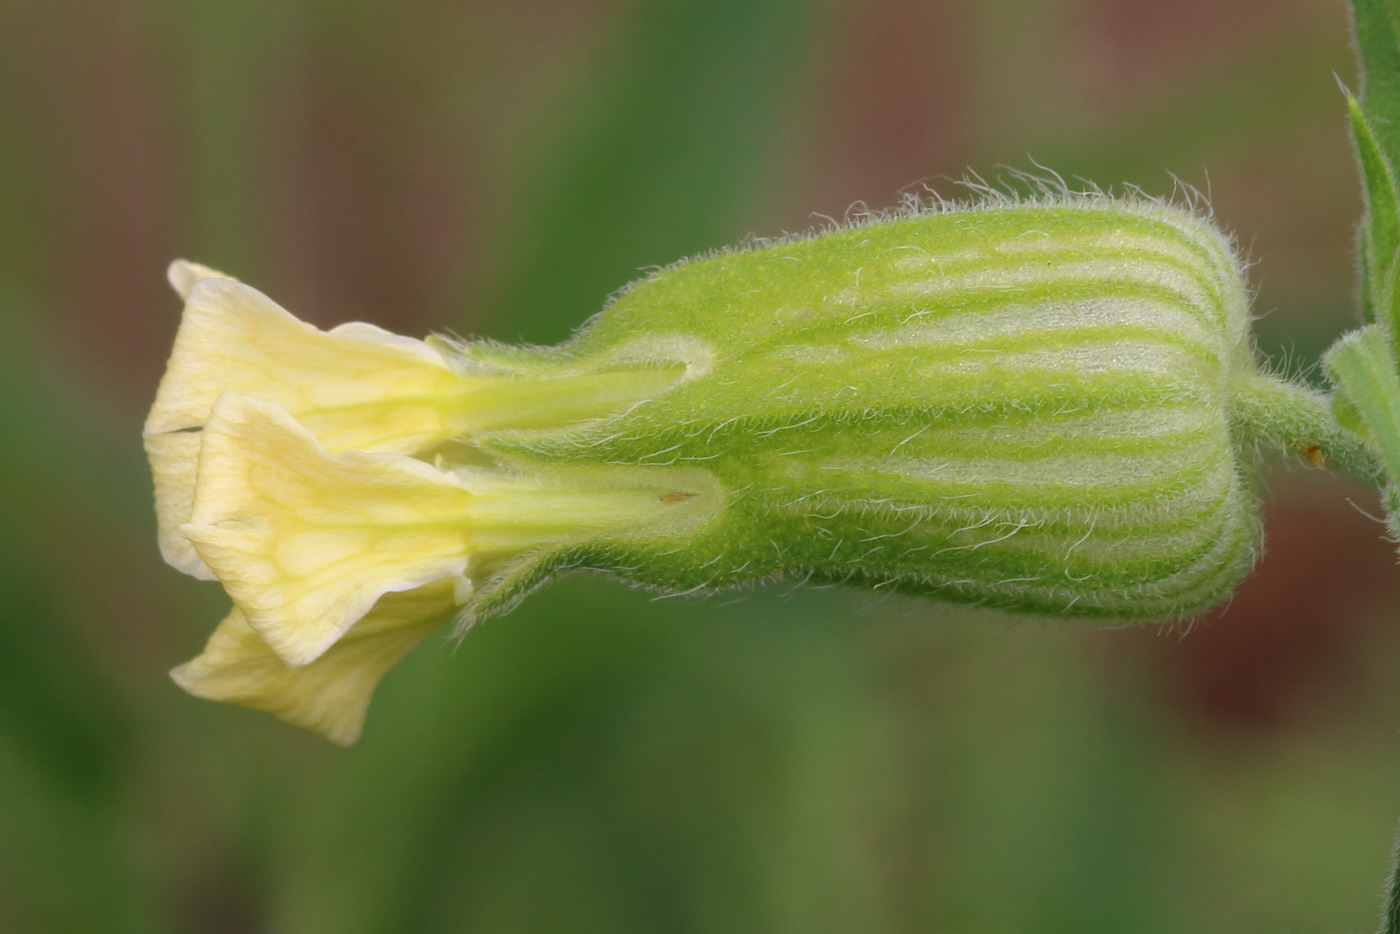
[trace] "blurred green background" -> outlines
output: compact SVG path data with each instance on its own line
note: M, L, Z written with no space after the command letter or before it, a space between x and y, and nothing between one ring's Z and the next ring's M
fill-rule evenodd
M225 607L217 587L183 578L159 562L139 431L179 317L162 270L177 255L229 270L321 326L362 318L413 335L436 329L542 343L562 339L640 268L757 234L803 229L858 202L884 207L920 183L948 196L965 170L1044 163L1067 175L1170 193L1173 174L1205 190L1253 259L1261 346L1302 370L1351 319L1351 239L1359 202L1335 73L1351 75L1343 6L1333 0L494 0L400 4L362 0L0 0L0 599L0 930L8 932L1004 932L1331 932L1372 930L1400 798L1400 575L1367 491L1302 467L1271 470L1267 558L1232 603L1186 633L1039 623L849 592L773 589L694 601L660 600L590 577L562 581L453 646L430 639L384 682L362 741L348 752L257 713L186 698L164 673L198 651Z

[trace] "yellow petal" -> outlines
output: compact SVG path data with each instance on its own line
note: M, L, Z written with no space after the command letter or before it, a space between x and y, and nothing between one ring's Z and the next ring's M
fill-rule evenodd
M348 324L326 332L300 321L254 289L195 264L178 263L170 269L171 284L189 296L172 354L144 429L144 439L154 475L160 545L167 562L187 573L208 579L208 571L177 530L188 519L202 429L217 396L226 391L248 393L283 406L312 431L329 450L357 450L411 454L429 449L463 430L464 407L459 403L468 383L433 346L364 324Z
M194 480L200 442L198 434L159 434L145 436L144 443L154 478L159 547L164 560L175 569L200 579L211 580L214 576L179 531L180 524L188 520L192 508Z
M408 592L385 595L339 642L313 662L297 669L285 666L236 608L221 622L198 657L170 672L173 679L189 694L266 711L287 722L319 732L336 743L348 746L358 738L373 693L384 674L433 629L450 620L454 607L451 583L443 581Z
M450 475L408 456L351 451L333 455L280 406L228 392L215 405L203 435L191 521L180 529L213 571L250 624L287 665L306 665L321 655L386 593L410 590L433 581L463 575L468 564L468 512L473 496Z
M190 293L198 282L210 278L237 281L235 278L206 266L185 260L176 260L167 268L167 278L169 282L182 299L188 299Z

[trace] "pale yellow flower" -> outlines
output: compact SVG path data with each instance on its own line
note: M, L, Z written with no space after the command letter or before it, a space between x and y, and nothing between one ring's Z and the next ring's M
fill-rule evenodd
M713 481L671 468L564 468L519 474L470 446L482 433L572 426L634 405L673 385L692 370L644 341L579 365L560 355L532 375L480 344L474 351L436 339L421 342L355 322L325 332L298 320L259 292L204 266L178 261L168 275L186 305L174 349L143 434L154 474L160 545L167 562L190 574L219 580L235 604L200 656L171 673L191 693L262 709L346 743L354 741L376 683L424 634L456 615L479 583L527 568L551 546L582 542L604 527L630 524L655 530L699 509L699 488L712 493Z
M324 332L292 316L257 290L197 264L178 261L169 268L169 280L187 302L172 354L144 429L144 439L154 474L159 538L163 557L176 568L204 579L213 576L178 530L190 517L201 434L215 400L225 391L248 393L282 406L303 424L331 451L356 450L416 454L427 451L466 430L470 410L461 402L478 384L430 343L392 334L369 324L351 323Z
M287 667L236 609L221 622L198 657L170 672L174 680L192 695L266 711L287 722L317 731L338 744L349 745L358 738L373 693L384 674L431 631L449 621L455 609L453 586L446 580L410 591L385 595L342 639L314 661L302 667Z

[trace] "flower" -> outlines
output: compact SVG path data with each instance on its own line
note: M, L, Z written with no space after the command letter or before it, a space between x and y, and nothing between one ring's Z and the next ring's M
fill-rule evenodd
M443 352L428 343L396 335L364 323L346 324L326 332L298 320L255 289L200 265L177 261L169 267L169 281L187 302L170 361L144 428L144 439L154 478L159 536L163 557L175 568L204 579L212 576L178 529L190 518L200 437L214 402L223 392L246 392L279 405L299 419L331 450L358 450L416 454L433 448L469 428L470 412L461 402L475 387L471 378L454 367Z
M586 567L666 593L704 592L777 578L846 583L1039 614L1133 620L1190 617L1226 597L1252 565L1261 545L1252 449L1272 445L1368 475L1376 468L1362 441L1337 427L1325 396L1260 371L1250 342L1247 289L1229 242L1204 218L1153 202L1062 196L892 215L851 227L699 258L654 272L622 292L572 340L554 349L408 339L359 323L324 332L296 320L254 290L192 264L174 264L170 281L187 297L185 317L146 429L164 554L180 569L219 580L235 605L200 655L173 674L189 692L263 709L347 743L357 735L372 690L384 673L430 630L456 618L460 629L509 607L559 572Z
M444 341L419 341L356 322L323 332L295 318L255 290L207 267L177 260L168 278L187 303L172 356L143 433L155 482L160 544L168 563L190 574L220 580L235 604L200 656L171 673L189 693L264 709L344 743L354 740L375 684L423 635L459 614L477 579L525 580L554 551L624 520L635 525L695 510L690 493L676 500L662 499L684 472L649 474L637 485L617 478L627 470L537 472L528 477L470 466L460 442L478 432L533 430L595 418L665 390L691 371L685 348L636 342L584 365L557 364L550 374L523 380L508 361L480 350L477 360Z

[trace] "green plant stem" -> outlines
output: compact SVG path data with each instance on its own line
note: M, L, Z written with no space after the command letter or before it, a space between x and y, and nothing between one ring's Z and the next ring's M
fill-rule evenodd
M1286 447L1368 484L1378 484L1383 478L1383 470L1365 440L1339 423L1329 395L1305 386L1268 376L1252 376L1238 383L1232 393L1235 421L1242 431L1258 443Z
M1397 837L1397 844L1392 854L1390 875L1387 885L1380 934L1400 934L1400 837Z

